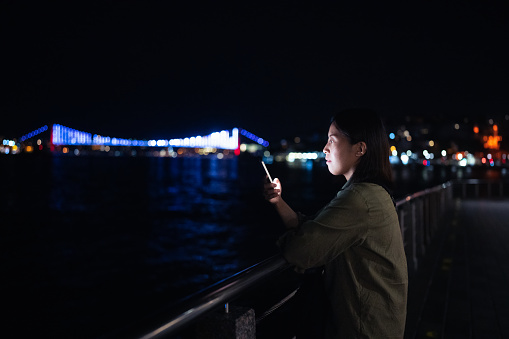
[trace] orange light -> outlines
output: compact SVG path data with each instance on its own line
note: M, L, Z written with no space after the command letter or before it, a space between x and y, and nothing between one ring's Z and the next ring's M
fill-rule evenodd
M486 162L486 158L483 157L481 160L482 164L485 164Z
M474 129L473 130L475 134L478 134L479 132L479 127L478 126L474 126Z
M498 126L497 125L493 125L493 129L495 132L498 131Z
M488 149L493 149L498 150L499 148L499 143L502 139L502 137L500 136L488 136L485 144L484 145L485 148Z

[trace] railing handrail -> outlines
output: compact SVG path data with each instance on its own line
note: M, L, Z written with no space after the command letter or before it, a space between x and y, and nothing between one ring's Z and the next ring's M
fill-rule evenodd
M289 265L282 255L276 255L263 261L233 275L208 287L203 290L192 295L185 299L174 317L144 335L140 336L141 339L157 338L163 336L174 334L183 327L189 324L202 315L212 310L222 306L238 296L249 288L259 283L263 280L289 267Z
M448 181L448 182L435 186L431 188L425 189L412 194L404 198L397 201L396 202L396 207L399 208L400 206L418 198L420 198L429 194L432 193L440 191L452 185L451 181Z

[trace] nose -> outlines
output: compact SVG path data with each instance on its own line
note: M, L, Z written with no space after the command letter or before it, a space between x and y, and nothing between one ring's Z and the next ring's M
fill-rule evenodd
M327 146L327 144L326 144L323 149L323 153L325 153L325 154L329 153Z

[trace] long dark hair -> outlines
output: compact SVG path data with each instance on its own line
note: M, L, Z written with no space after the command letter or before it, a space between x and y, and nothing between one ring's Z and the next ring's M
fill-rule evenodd
M366 153L362 156L350 180L354 182L372 182L383 186L388 190L392 190L393 186L392 169L389 160L390 152L390 148L386 131L382 121L376 112L370 109L365 109L355 108L341 111L334 116L331 121L349 140L352 145L362 141L366 143L367 147Z

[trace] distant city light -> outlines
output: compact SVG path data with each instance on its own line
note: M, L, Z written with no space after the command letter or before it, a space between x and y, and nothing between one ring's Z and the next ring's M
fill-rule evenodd
M218 158L225 158L245 152L258 156L262 155L267 163L285 161L293 163L292 166L302 166L312 168L315 160L323 157L322 152L309 149L313 144L308 145L305 138L296 136L288 141L284 139L277 146L280 150L267 151L268 142L259 136L240 128L219 131L204 135L190 136L184 138L141 140L117 138L84 132L60 125L56 124L43 126L14 140L0 140L0 154L15 154L21 152L31 153L38 150L55 151L79 156L90 152L87 148L72 146L91 146L92 151L110 152L111 146L111 155L119 156L128 153L133 156L144 154L163 157L206 155L212 154ZM507 166L509 156L502 151L503 126L490 119L488 125L486 120L484 125L474 125L467 130L459 123L452 124L455 130L462 130L461 136L470 136L473 140L477 140L485 147L483 152L472 148L459 152L453 148L438 150L448 143L441 139L430 140L429 127L401 126L397 131L388 134L391 144L389 161L393 164L420 164L427 166L434 164L458 166L472 166L484 164L490 166ZM290 152L295 144L305 144L297 149L309 150L307 152ZM117 146L136 146L130 149L118 149ZM157 150L143 150L143 147L159 147ZM408 142L415 140L411 150ZM239 136L244 136L242 144ZM408 151L401 151L404 146ZM141 151L135 147L142 147ZM509 120L508 114L505 120Z
M397 156L398 155L391 155L389 158L390 163L393 164L398 164L400 160L399 159Z
M402 165L407 165L409 161L409 156L407 154L403 153L400 158L402 163L404 164Z
M395 146L391 146L391 148L390 148L392 156L397 156L397 150Z
M305 153L299 152L291 152L287 155L286 160L289 162L293 162L296 160L313 160L318 159L318 153L316 152L309 152Z
M11 147L15 145L15 141L11 140L4 139L3 141L3 145L7 146L11 146Z

